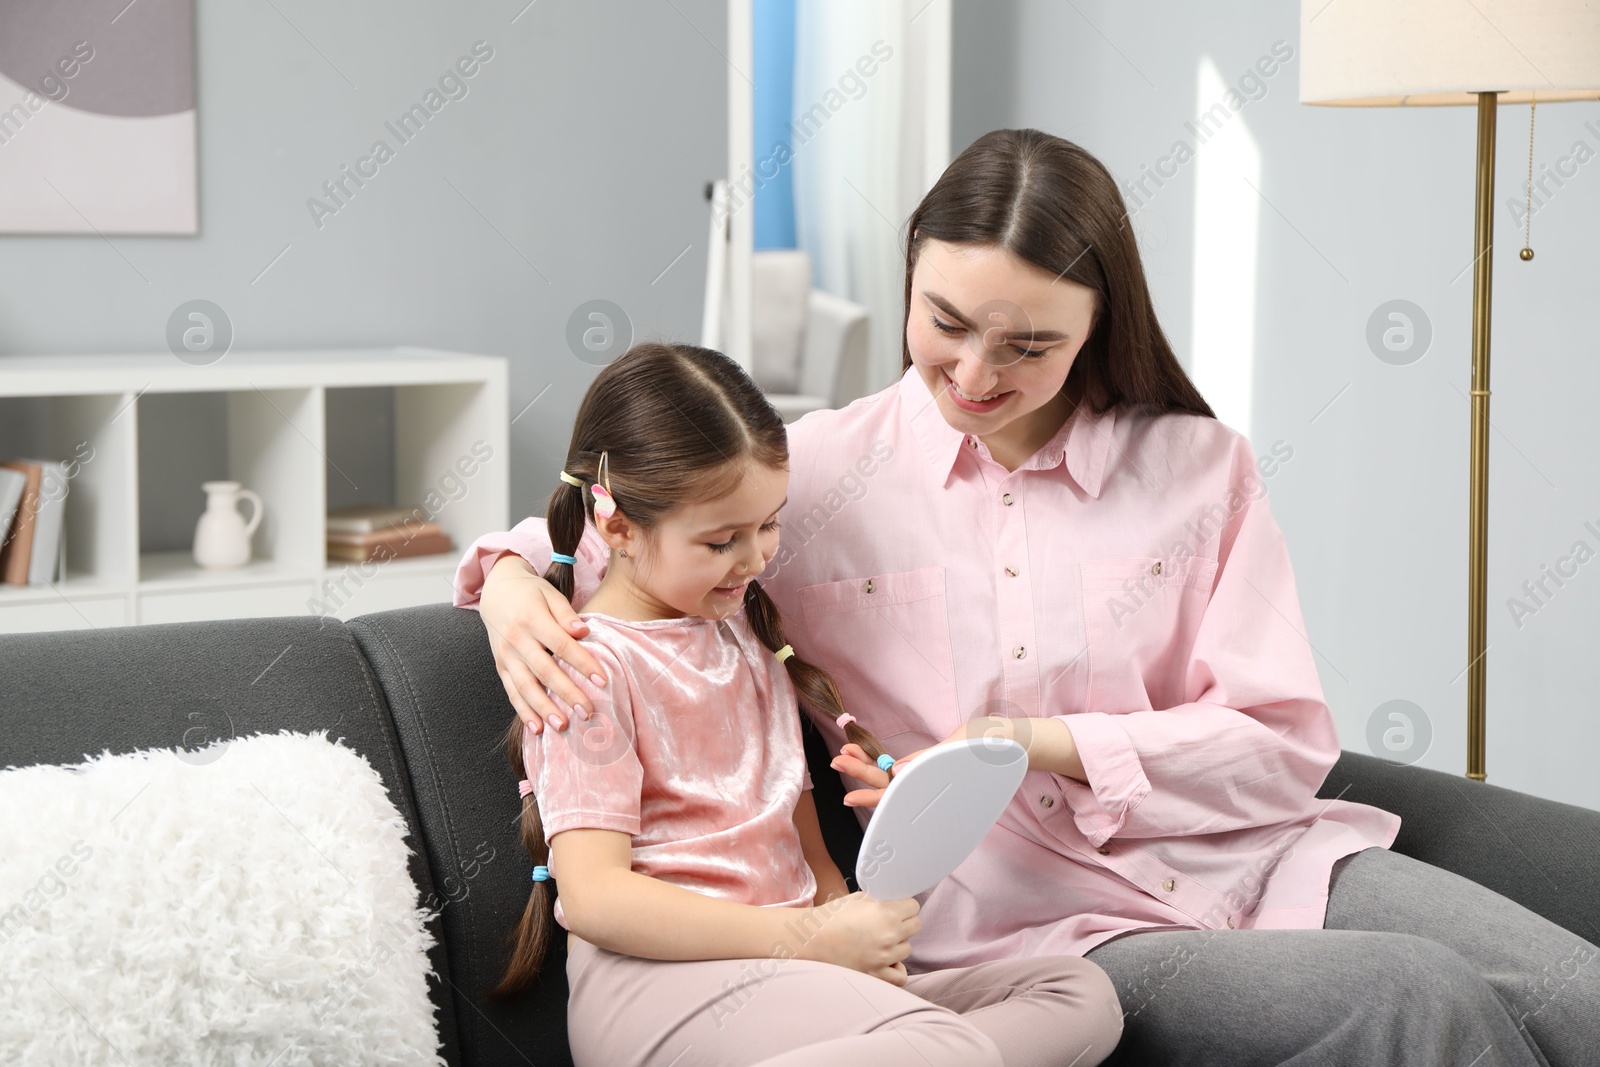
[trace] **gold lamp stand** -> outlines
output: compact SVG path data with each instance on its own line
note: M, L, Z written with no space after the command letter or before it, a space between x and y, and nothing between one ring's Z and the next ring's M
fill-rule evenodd
M1487 10L1468 0L1300 0L1300 103L1351 107L1425 107L1476 104L1478 121L1473 286L1469 532L1467 778L1486 781L1487 549L1490 343L1496 110L1498 105L1600 99L1600 5L1586 0L1504 0Z
M1498 92L1477 93L1477 167L1474 238L1473 309L1471 344L1471 438L1470 442L1468 676L1467 778L1486 781L1487 544L1490 345L1495 144Z

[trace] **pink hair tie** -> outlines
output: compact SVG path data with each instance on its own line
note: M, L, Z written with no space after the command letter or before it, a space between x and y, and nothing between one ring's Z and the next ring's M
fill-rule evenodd
M519 781L518 785L520 797L526 797L534 791L533 783L528 779L524 779Z
M854 716L848 713L843 713L836 720L838 726L842 731L848 723L852 723L857 721Z

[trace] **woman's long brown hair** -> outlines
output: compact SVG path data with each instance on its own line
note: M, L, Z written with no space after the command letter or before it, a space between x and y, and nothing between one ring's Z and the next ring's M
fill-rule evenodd
M690 345L644 342L634 346L599 372L580 405L563 469L584 483L583 489L561 480L547 500L546 525L554 552L574 556L587 523L593 522L591 492L602 451L606 452L609 488L618 510L648 534L670 512L682 505L721 498L737 485L750 461L775 470L788 468L787 434L780 416L737 362L716 351ZM533 882L530 898L511 936L511 955L504 977L487 996L498 1001L512 998L533 982L541 969L554 929L552 881ZM833 719L844 713L842 698L830 675L795 654L783 661L801 703ZM749 582L743 604L752 630L765 647L776 652L786 644L780 614L757 580ZM535 795L522 798L521 838L535 865L547 865L549 852ZM528 776L523 757L524 723L515 717L505 738L508 759L518 781ZM553 562L542 576L570 600L574 593L573 566ZM852 721L846 728L846 735L874 760L885 751L870 733Z
M982 135L954 159L909 217L905 268L902 371L912 363L904 332L911 311L913 272L925 241L1000 246L1024 261L1094 290L1096 297L1095 321L1062 389L1078 405L1086 401L1097 415L1119 405L1147 406L1158 411L1185 411L1216 417L1181 366L1157 320L1125 204L1113 177L1093 155L1074 143L1035 129L998 129Z

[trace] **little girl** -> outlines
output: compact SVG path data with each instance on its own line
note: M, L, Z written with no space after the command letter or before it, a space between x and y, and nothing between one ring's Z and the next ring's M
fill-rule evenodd
M881 901L849 890L822 841L804 756L797 702L847 721L852 740L875 759L882 747L845 716L833 681L785 645L778 613L756 580L776 552L788 480L786 430L777 413L734 360L706 348L639 343L600 372L580 405L565 465L546 512L554 553L545 577L570 599L579 544L611 558L604 579L584 606L585 642L610 674L604 689L567 667L593 710L566 730L535 733L516 718L506 743L523 799L521 834L534 863L531 898L515 932L512 960L493 997L513 997L537 976L555 923L568 932L569 1044L577 1065L927 1064L1099 1064L1113 1050L1123 1028L1118 998L1102 969L1079 956L1014 959L908 976L904 963L921 923L916 900Z

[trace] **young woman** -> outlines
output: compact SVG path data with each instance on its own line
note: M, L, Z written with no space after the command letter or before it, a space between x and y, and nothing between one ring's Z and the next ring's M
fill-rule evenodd
M1036 130L995 130L956 158L908 220L903 367L900 381L841 410L814 412L788 428L792 467L782 549L762 577L798 654L830 672L854 714L898 755L974 728L1006 733L1028 743L1031 771L1007 813L966 863L925 898L907 971L1050 953L1085 954L1115 980L1127 1028L1112 1062L1580 1065L1600 1040L1600 966L1594 945L1471 881L1389 851L1400 820L1376 807L1315 797L1340 749L1301 617L1289 555L1264 491L1255 454L1246 438L1218 422L1188 379L1157 323L1122 199L1107 170L1078 146ZM572 703L589 700L549 654L603 680L569 603L538 576L550 550L542 519L478 539L457 571L457 604L480 608L507 694L520 716L564 730ZM888 777L862 762L830 720L813 715L865 807ZM575 592L583 595L605 571L599 542L586 533Z
M788 491L787 444L782 419L733 360L705 348L648 343L635 346L598 374L580 407L565 465L546 510L555 552L545 577L569 596L580 540L591 528L611 553L605 579L585 602L586 646L609 673L604 690L577 675L594 713L571 730L536 733L514 718L506 743L523 799L522 837L534 861L530 899L516 931L514 955L495 997L511 996L537 976L553 921L568 931L569 1041L579 1066L851 1063L937 1065L1098 1065L1113 1049L1122 1026L1117 997L1100 968L1076 956L1010 960L908 976L903 961L920 926L916 900L881 901L850 893L822 841L801 742L798 702L849 730L865 756L882 754L876 739L849 720L832 680L788 645L778 612L756 580L780 546L777 516Z

